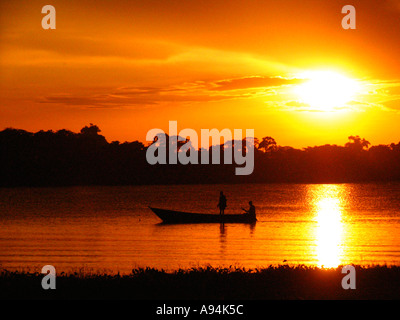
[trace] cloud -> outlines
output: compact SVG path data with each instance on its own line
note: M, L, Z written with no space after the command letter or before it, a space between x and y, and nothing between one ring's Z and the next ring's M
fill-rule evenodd
M285 103L286 106L296 108L309 108L309 105L306 103L301 102L297 101L289 101Z
M60 95L47 96L37 100L37 102L41 103L45 103L60 104L70 106L82 106L94 108L117 108L135 105L142 105L155 104L150 100L138 98L136 99L131 99L122 97L114 96L110 94L90 95L84 96L69 94L58 94Z
M43 32L39 33L30 31L22 32L11 31L2 37L2 47L14 50L33 52L40 51L57 56L61 56L65 59L70 60L76 58L91 59L100 57L109 58L116 57L125 59L144 60L165 60L173 56L178 54L182 51L182 47L177 44L155 39L148 38L126 37L122 38L118 37L112 37L104 35L100 36L95 34L90 35L84 35L77 33L66 33L59 32L56 37L49 37Z
M395 111L400 110L400 81L396 79L391 80L366 80L362 81L364 89L357 98L357 100L350 103L352 107L354 107L361 111L367 108L374 108L379 109L385 111Z
M232 90L253 88L268 87L273 87L287 85L299 84L304 82L304 79L300 79L292 78L294 79L279 77L268 77L255 76L251 77L247 77L232 79L216 81L214 90Z
M287 79L279 77L263 77L256 76L252 77L248 77L206 81L202 80L181 83L173 85L161 87L153 86L127 86L111 89L97 89L102 93L89 93L86 95L64 94L66 93L48 95L37 100L39 103L51 103L62 104L70 106L82 106L106 108L110 108L131 106L160 104L168 102L185 103L205 102L226 100L233 99L245 99L262 96L266 96L277 93L274 91L269 91L278 86L285 86L294 84L303 80L295 79Z
M113 88L94 88L86 94L68 94L64 93L47 95L36 100L37 102L42 103L91 108L143 108L156 105L161 106L165 104L193 104L197 103L244 99L259 99L258 101L264 102L266 107L280 110L302 112L322 112L323 110L315 108L297 99L291 88L306 81L306 79L292 78L280 76L247 76L238 78L216 79L188 81L169 85L151 86L124 86ZM400 110L400 85L399 81L361 80L363 91L354 99L336 110L345 109L361 112L371 108L377 108L381 110L392 111Z
M71 106L83 106L95 108L117 108L135 106L143 106L161 104L168 102L181 103L192 102L190 103L217 101L242 97L238 95L208 94L206 90L189 88L189 89L169 87L165 88L149 87L124 87L122 88L117 88L109 92L100 94L75 95L73 94L58 94L46 96L37 100L40 103L50 103L61 104Z
M399 98L382 102L382 106L390 110L395 111L400 111L400 96Z

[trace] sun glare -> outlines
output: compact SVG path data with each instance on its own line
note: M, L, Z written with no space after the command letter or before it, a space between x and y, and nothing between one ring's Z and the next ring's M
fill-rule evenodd
M342 199L340 195L341 187L333 185L319 185L316 190L311 201L314 203L315 220L317 223L315 232L316 250L316 257L318 261L318 265L329 268L332 267L337 267L341 262L343 252L343 239L344 227L342 219Z
M306 82L297 86L294 90L295 94L298 96L302 103L305 103L314 109L321 111L329 111L338 110L342 108L355 97L360 88L359 83L355 80L333 71L310 71L301 74L301 78L306 79Z
M323 198L317 204L318 209L317 218L318 227L317 234L317 253L319 264L328 267L335 267L339 264L340 258L340 246L342 230L341 213L338 203L340 202L335 198Z

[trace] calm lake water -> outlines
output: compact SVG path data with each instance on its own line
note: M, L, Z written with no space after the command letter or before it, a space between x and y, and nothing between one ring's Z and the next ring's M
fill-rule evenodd
M0 267L4 269L40 271L42 266L50 264L56 267L57 272L79 270L129 273L133 268L150 266L170 270L208 265L217 266L238 266L248 268L262 267L284 263L313 265L331 267L351 263L364 265L379 264L400 264L400 183L386 184L280 184L159 186L95 187L45 188L24 188L0 189ZM236 224L205 224L165 225L150 211L149 206L203 213L216 212L220 189L224 191L228 200L227 213L240 213L251 199L256 206L258 222L254 225Z

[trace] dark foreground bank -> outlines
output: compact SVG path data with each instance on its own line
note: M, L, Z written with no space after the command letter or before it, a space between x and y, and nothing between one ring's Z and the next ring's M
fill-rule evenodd
M215 268L209 267L175 271L171 273L150 268L133 270L129 275L115 275L83 273L57 274L55 290L43 290L41 283L44 275L37 273L0 271L0 299L102 299L189 300L236 300L289 299L400 299L400 266L379 266L367 267L355 266L356 274L356 289L343 290L342 285L342 280L346 275L341 272L343 268L329 269L321 269L316 267L294 266L282 266L257 269L227 268Z

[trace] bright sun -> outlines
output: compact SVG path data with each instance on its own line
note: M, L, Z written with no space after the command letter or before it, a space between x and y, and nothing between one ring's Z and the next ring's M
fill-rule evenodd
M339 73L331 71L309 71L301 74L301 78L308 79L305 83L298 85L294 90L295 94L300 98L301 102L308 104L311 107L320 111L331 111L339 109L345 106L348 102L352 100L359 90L359 85L357 81L344 76Z

